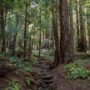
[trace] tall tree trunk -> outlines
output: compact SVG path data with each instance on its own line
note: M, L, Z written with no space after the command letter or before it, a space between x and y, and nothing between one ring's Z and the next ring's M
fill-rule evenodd
M84 32L86 32L84 27L84 23L83 10L83 1L81 0L79 2L79 13L80 17L79 15L80 19L80 45L79 49L80 47L80 51L84 52L87 51L86 36L86 33Z
M69 15L68 8L68 4L67 0L59 0L60 2L60 26L61 30L60 39L60 53L61 63L67 63L73 60L73 56L71 52L72 49L71 44L71 32L69 28Z
M28 10L27 12L28 7L27 3L26 5L25 8L26 6L25 13L25 23L24 36L24 58L26 57L26 53L27 49L26 51L27 39L27 14Z
M79 4L78 0L76 0L76 22L77 34L77 50L79 50L80 44L80 22L79 15L80 17L79 12Z
M88 35L89 45L88 48L90 52L90 15L88 15L89 9L88 7L87 10L87 25Z
M4 5L3 0L1 0L0 3L0 19L1 31L1 35L2 41L1 45L2 43L1 47L1 51L4 52L5 50L5 24L4 20L5 22L4 17Z
M41 49L41 6L40 8L40 26L39 37L39 56L38 56L40 59Z
M59 64L60 60L60 52L59 47L60 49L59 43L58 30L57 16L57 6L56 8L57 3L56 0L52 0L52 15L53 29L53 33L55 41L55 54L54 58L55 56L54 60L55 58L54 62L54 66L57 66Z
M29 46L28 49L29 56L31 57L32 52L32 48L31 39L31 34L28 39L29 39L28 46Z
M74 33L73 20L73 0L69 0L69 17L70 29L70 37L71 41L70 39L71 46L71 50L70 50L72 54L73 57L74 55L74 50L75 52L74 45Z

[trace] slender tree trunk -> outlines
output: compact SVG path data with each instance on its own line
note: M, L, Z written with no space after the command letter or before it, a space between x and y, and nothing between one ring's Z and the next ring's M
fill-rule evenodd
M29 46L28 50L29 54L30 58L32 53L31 47L32 49L31 44L31 34L29 37L28 47Z
M1 32L2 28L1 30L1 10L2 6L1 8L2 1L0 0L0 51L1 49L1 45L2 41L1 36L2 35Z
M84 23L83 10L83 1L81 0L79 2L79 13L80 17L79 15L80 19L80 45L79 49L80 47L80 51L84 52L87 51L86 36L86 33L84 32L86 32L84 27Z
M25 23L24 36L24 58L26 58L26 53L27 49L26 51L27 39L27 13L28 5L26 3L25 15Z
M15 33L14 35L13 33L12 40L10 42L10 47L11 55L14 55L15 54L15 50L16 42L17 33Z
M73 20L73 6L72 8L73 4L73 0L69 0L69 17L70 29L70 37L71 41L70 39L71 46L71 50L70 50L73 57L74 57L74 50L75 52L74 45L74 33Z
M1 35L2 41L1 45L2 43L1 47L1 51L4 52L5 50L5 24L4 20L5 22L4 17L4 4L2 0L0 2L0 18L1 30Z
M41 6L40 9L40 28L39 39L39 57L40 59L41 49Z
M76 0L76 21L77 33L77 50L79 50L80 44L80 26L79 15L80 17L79 12L79 5L78 0Z
M88 37L89 43L88 41L89 45L88 48L90 52L90 15L88 15L89 9L88 7L87 12L87 27L88 33Z

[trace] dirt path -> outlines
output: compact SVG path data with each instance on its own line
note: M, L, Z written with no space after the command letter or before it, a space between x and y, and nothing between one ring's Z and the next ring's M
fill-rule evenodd
M39 61L37 65L35 67L34 71L36 74L35 78L36 76L36 84L37 85L33 86L34 87L33 90L55 90L53 86L54 78L53 74L50 70L47 64L43 61Z

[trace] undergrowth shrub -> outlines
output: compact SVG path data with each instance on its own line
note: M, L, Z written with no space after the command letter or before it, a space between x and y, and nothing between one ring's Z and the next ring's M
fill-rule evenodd
M33 77L27 77L26 79L26 83L29 88L31 86L31 82L35 81L34 80Z
M34 55L30 55L32 56L28 58L28 62L33 65L37 64L37 59Z
M17 56L21 54L23 51L23 49L19 47L15 49L15 53Z
M74 62L75 63L79 65L83 65L90 64L90 59L84 59L86 60L79 59Z
M14 77L13 80L9 82L9 86L4 89L5 90L20 90L20 85L16 79Z
M30 63L26 62L24 63L23 63L19 65L18 65L20 69L21 69L27 72L32 72L33 70L32 65Z
M71 78L72 79L84 79L90 77L90 71L85 68L82 66L75 63L71 64L65 65L65 69L67 72L67 73Z
M38 50L32 50L32 54L36 56L38 56L39 52Z
M54 51L52 50L48 50L44 49L41 51L41 55L44 56L53 56L54 55Z
M11 56L13 57L10 57L10 61L19 68L27 72L32 72L32 65L29 61L25 61L20 59L15 56Z
M4 53L0 52L0 57L9 57L11 55L9 53L3 52Z

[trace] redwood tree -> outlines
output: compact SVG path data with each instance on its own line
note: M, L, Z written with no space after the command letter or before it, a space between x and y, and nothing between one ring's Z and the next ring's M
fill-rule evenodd
M59 43L58 30L57 16L57 6L56 8L57 4L56 0L52 0L52 17L53 29L53 33L55 41L55 56L54 65L57 66L57 64L58 64L60 60L60 56Z
M73 58L72 51L73 53L71 45L72 42L71 37L72 39L71 34L71 29L69 27L69 14L68 5L68 1L66 0L59 0L60 2L60 26L61 30L60 39L60 55L61 63L67 63L73 60Z

